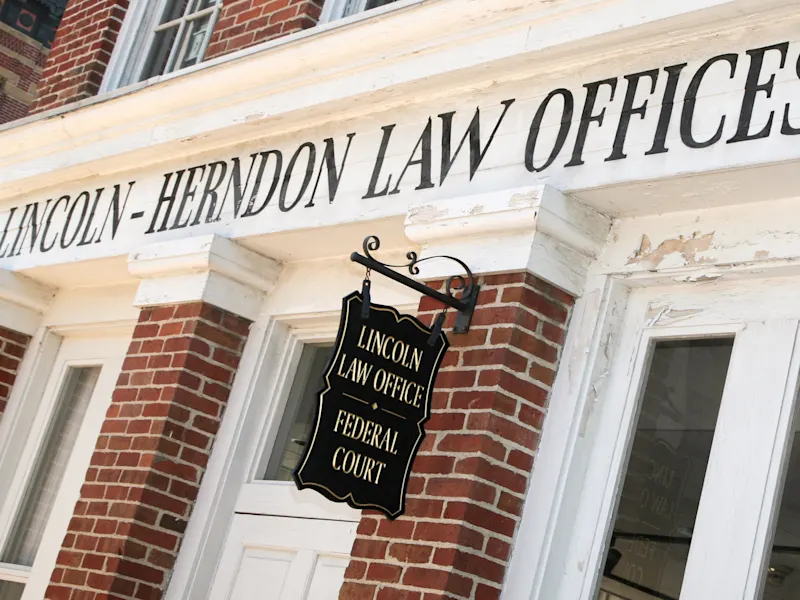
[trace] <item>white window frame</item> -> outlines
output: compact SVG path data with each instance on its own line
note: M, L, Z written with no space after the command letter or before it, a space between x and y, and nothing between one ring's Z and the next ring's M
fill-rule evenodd
M319 22L323 24L360 14L366 11L366 7L369 0L326 0ZM418 2L420 0L414 0L414 2L404 2L401 0L396 0L389 4L371 9L369 11L387 11L396 9L409 4Z
M33 470L69 367L102 366L101 374L79 431L32 567L0 563L2 580L25 584L24 600L42 598L48 584L81 488L111 397L110 393L117 379L133 329L133 323L118 322L97 328L75 330L69 327L43 328L36 333L29 345L0 426L0 480L7 483L6 493L0 500L0 549L4 546L19 510L19 503L33 475ZM61 352L65 338L75 342L72 357L62 357ZM97 338L112 337L113 351L108 353L110 346L102 345L103 351L97 355ZM108 394L97 394L100 384L110 388Z
M782 319L797 322L799 311L788 299L800 294L800 277L750 279L724 291L700 284L677 285L655 273L626 278L598 274L589 278L585 294L576 304L555 385L530 487L537 492L528 496L514 549L502 600L586 600L594 595L620 486L624 477L629 442L639 399L638 392L651 339L729 334L762 326L751 317L754 305L769 323ZM763 452L756 482L738 494L747 495L751 507L759 505L745 517L751 549L742 544L722 544L728 554L735 554L735 577L725 572L726 586L737 589L736 594L727 589L719 597L753 597L763 575L755 566L767 551L782 487L793 423L794 395L800 363L799 347L782 355L780 368L788 373L785 385L775 378L771 397L782 395L779 415L773 409L772 422L756 425L764 431L772 428L774 444L762 450L769 453L767 470ZM728 460L736 450L729 437L715 437L703 491L710 498L719 497L719 490L731 486L721 478L730 471L715 472L711 461ZM695 588L705 577L719 581L718 565L708 561L699 574L697 561L684 578ZM725 514L705 499L700 504L707 522L715 522L714 512ZM742 416L744 405L739 398L720 410L732 415L731 406ZM754 394L743 374L737 374L740 392ZM669 305L676 308L675 318L659 313L655 307ZM693 545L693 552L711 555L720 551ZM736 399L736 387L727 389L733 371L729 370L725 393ZM614 359L628 361L623 374ZM754 323L741 329L737 319ZM652 310L640 303L644 296Z
M180 23L176 40L180 40L180 44L173 44L165 72L150 79L155 80L162 76L176 71L173 66L183 60L178 56L185 51L188 38L181 39L186 26L190 21L210 15L208 28L202 44L200 65L206 52L222 6L222 0L215 0L212 6L196 12L189 12L200 0L189 0L182 16L160 26L158 22L166 9L169 0L141 0L137 2L132 2L127 12L100 89L100 93L139 83L158 30L167 29L175 23Z

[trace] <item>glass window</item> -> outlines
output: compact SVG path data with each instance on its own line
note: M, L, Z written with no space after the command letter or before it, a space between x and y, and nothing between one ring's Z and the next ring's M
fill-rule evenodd
M332 355L333 346L306 345L303 350L294 381L292 385L273 449L265 472L261 478L266 480L291 481L293 471L301 457L313 425L315 412L317 408L317 395L323 386L323 375Z
M200 63L205 56L223 0L148 0L148 2L132 3L127 12L120 39L117 43L113 60L107 71L102 87L104 91L180 70Z
M761 600L793 600L800 597L800 433L797 429L800 423L796 414L795 419L795 432L793 437L782 498L780 503L773 543L766 568L766 575Z
M397 0L328 0L325 8L323 20L331 21L340 18L352 15L393 3Z
M158 22L153 29L152 43L148 49L144 67L138 79L142 80L179 70L197 64L202 60L209 41L221 0L169 0L163 4L163 8Z
M603 568L599 599L678 600L685 570L695 522L733 345L733 338L660 341L654 346L640 404L640 411L616 514L607 558Z
M0 562L25 567L32 566L68 462L101 370L99 366L69 367L58 395L50 422L47 428L29 480L5 546L0 557ZM24 586L18 583L2 582L0 586L0 600L9 600L18 598Z

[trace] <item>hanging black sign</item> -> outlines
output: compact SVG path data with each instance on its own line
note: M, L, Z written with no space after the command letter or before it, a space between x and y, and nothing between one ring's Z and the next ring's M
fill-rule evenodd
M293 474L298 489L313 488L332 501L347 503L357 509L373 508L393 519L404 513L406 488L414 459L424 436L424 424L430 418L432 388L440 365L449 343L443 331L435 335L415 317L401 314L393 307L370 304L368 315L362 314L362 293L354 292L344 298L342 314L334 352L324 374L323 389L319 392L316 419L304 454Z

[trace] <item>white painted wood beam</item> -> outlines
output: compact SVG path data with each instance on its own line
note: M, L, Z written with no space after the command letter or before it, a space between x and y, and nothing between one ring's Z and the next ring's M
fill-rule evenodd
M484 274L525 270L576 296L581 295L589 265L602 251L611 226L611 220L549 186L540 185L531 187L410 206L405 222L405 236L422 246L421 258L446 254L461 259L477 274ZM458 274L458 265L452 261L438 260L420 263L420 277L432 279Z
M129 272L141 280L133 305L140 307L203 301L243 317L253 320L257 316L265 295L273 288L282 266L275 261L243 247L228 239L215 235L205 235L153 244L131 252L128 259Z
M39 325L42 315L50 306L55 296L56 290L23 275L6 270L0 269L0 326L28 335L32 335Z

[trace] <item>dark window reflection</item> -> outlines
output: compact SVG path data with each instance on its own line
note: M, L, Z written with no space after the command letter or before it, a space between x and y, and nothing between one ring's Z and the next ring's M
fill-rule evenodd
M780 505L772 549L767 565L766 580L761 600L794 600L800 597L800 433L795 432L787 469L785 485ZM800 425L796 416L794 426Z
M613 530L613 536L604 569L600 600L628 598L632 590L639 592L636 597L671 600L679 598L695 521L733 345L733 338L657 342L654 348L641 402L641 407Z

